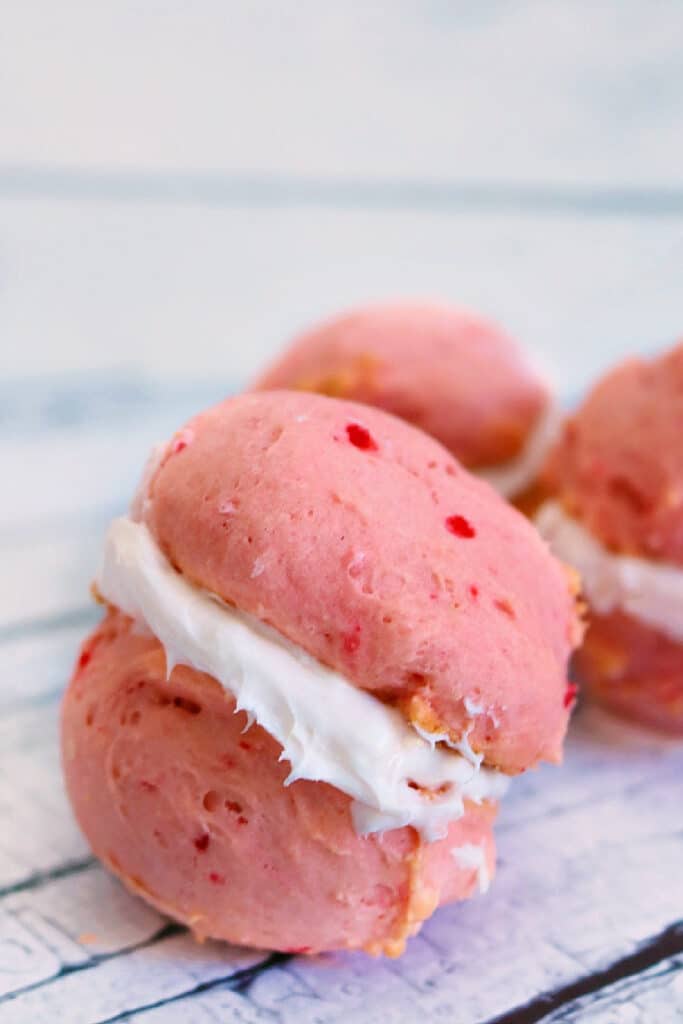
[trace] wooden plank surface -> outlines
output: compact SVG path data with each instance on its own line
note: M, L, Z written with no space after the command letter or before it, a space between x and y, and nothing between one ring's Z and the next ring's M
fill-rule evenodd
M603 991L589 997L584 997L548 1018L552 1024L655 1024L659 1021L678 1020L683 1019L683 957L676 957L662 961L648 971L610 986Z

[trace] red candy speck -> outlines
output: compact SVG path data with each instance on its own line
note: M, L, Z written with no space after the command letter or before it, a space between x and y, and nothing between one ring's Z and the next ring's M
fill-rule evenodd
M80 670L86 667L90 661L93 653L89 650L84 650L81 654L78 661L78 669Z
M209 833L204 833L199 836L193 840L194 845L199 852L205 852L209 846L210 838Z
M224 885L226 880L224 876L216 872L210 872L208 877L209 877L210 882L216 885Z
M349 423L346 428L347 435L351 444L362 450L369 451L377 451L378 447L376 443L368 430L360 424L354 423Z
M479 593L479 588L475 585L470 585L469 588L469 592L472 597L472 598L476 599L478 597Z
M352 632L344 635L343 640L343 645L345 653L353 654L358 650L361 641L360 634L360 627L358 624Z
M247 741L243 740L239 742L239 746L242 750L248 751L252 749L252 744Z
M448 531L454 535L459 537L468 539L476 536L476 532L472 525L462 515L451 515L445 521L445 525Z
M569 683L565 692L563 704L565 708L569 708L574 702L578 693L578 686L573 683Z

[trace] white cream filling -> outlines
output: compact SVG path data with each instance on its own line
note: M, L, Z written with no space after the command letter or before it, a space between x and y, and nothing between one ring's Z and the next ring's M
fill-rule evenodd
M683 643L683 571L680 567L610 552L576 520L567 514L559 503L549 500L539 509L535 520L539 531L559 558L575 567L581 576L583 589L590 604L600 615L619 609L678 641Z
M120 517L109 528L97 584L103 598L152 631L165 649L168 674L176 663L210 674L234 696L237 710L244 710L283 746L281 757L292 765L286 784L300 778L329 783L353 798L354 827L363 834L412 824L428 841L444 836L449 823L464 814L463 800L499 799L507 787L507 777L441 745L436 746L434 736L424 740L399 713L358 688L253 617L229 608L215 596L189 582L167 562L145 525Z
M562 413L558 403L551 399L518 455L507 462L476 472L476 475L485 480L504 497L509 498L521 493L535 481L542 467L549 449L558 435L562 419Z
M458 865L464 869L473 869L477 871L477 876L479 892L483 894L487 892L490 886L490 877L484 847L475 844L467 843L451 850L451 854Z

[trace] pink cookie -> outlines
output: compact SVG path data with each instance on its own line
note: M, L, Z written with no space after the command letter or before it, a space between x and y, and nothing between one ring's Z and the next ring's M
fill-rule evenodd
M668 637L665 633L647 626L632 616L619 611L604 615L593 614L583 646L577 654L577 670L593 698L614 713L665 733L683 736L683 644Z
M566 422L561 438L549 458L544 475L546 482L572 515L576 516L601 542L614 551L651 558L683 567L683 342L664 355L650 361L635 359L622 364L599 381L578 411Z
M542 423L551 402L547 387L529 365L515 342L496 325L468 311L454 307L425 304L398 303L360 309L329 320L301 335L257 382L258 389L287 388L317 392L355 400L384 409L423 429L445 445L464 465L473 470L497 469L518 458ZM518 471L503 490L508 494L519 492L531 481L537 466L525 476Z
M468 805L465 815L451 825L444 840L426 844L411 827L361 838L352 828L349 797L328 785L301 780L283 788L289 766L278 761L280 746L257 724L244 733L245 717L212 678L178 666L167 682L163 650L153 638L135 635L129 620L112 611L84 647L63 707L64 767L73 807L95 853L130 887L162 911L190 926L198 937L211 936L246 945L289 952L311 952L339 948L359 948L398 956L409 937L438 904L468 897L477 889L481 870L458 862L451 849L482 849L484 878L494 871L493 804Z
M683 733L683 343L655 360L629 360L602 378L579 409L568 421L543 473L542 486L572 525L577 524L600 549L587 551L585 541L573 552L594 615L577 662L595 698L619 713L667 731ZM566 523L560 535L554 523L557 553L571 561L572 554L565 545Z
M432 438L377 410L316 395L282 392L251 394L232 399L196 417L174 443L152 481L144 519L167 557L187 578L269 624L324 663L383 700L401 705L408 718L459 741L468 729L470 744L491 764L508 772L519 772L542 760L559 761L567 722L565 662L576 638L573 596L565 568L551 557L533 527L480 481L465 471ZM472 717L466 703L483 707L483 712Z
M308 393L275 392L238 396L196 417L160 452L135 503L135 516L113 528L122 546L108 550L99 584L112 610L82 651L64 706L63 745L67 786L79 820L96 853L136 890L201 934L281 950L357 947L394 954L439 903L467 896L492 873L492 825L501 771L512 775L544 759L559 761L573 693L566 680L566 661L579 633L569 578L525 519L460 467L435 440L381 411ZM394 784L395 767L404 756L451 770L467 769L461 802L437 835L411 817L414 802L429 815L458 794L458 782L429 783L421 775L405 776L406 811L373 798ZM245 679L262 714L245 734L243 713ZM356 753L362 749L384 779L364 778ZM351 718L353 741L340 731L346 708L364 704ZM168 683L159 636L173 668ZM374 807L372 827L357 813ZM467 789L484 777L488 790ZM392 747L386 735L403 737Z

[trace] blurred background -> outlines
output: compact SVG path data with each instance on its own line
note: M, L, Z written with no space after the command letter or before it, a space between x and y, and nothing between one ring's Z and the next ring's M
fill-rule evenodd
M566 399L580 395L595 374L625 353L648 352L673 341L682 329L683 207L683 5L674 0L588 4L572 0L469 3L446 0L396 0L392 3L162 0L104 2L25 0L5 8L0 47L0 452L14 482L12 500L0 518L0 539L31 544L44 525L79 530L92 514L93 535L129 495L148 446L200 407L245 384L294 332L321 316L362 301L405 295L444 298L474 307L498 319L550 367Z
M217 393L245 382L291 333L315 318L361 300L406 294L442 296L488 312L550 358L565 389L574 392L616 356L669 342L681 331L681 270L683 263L683 6L676 1L584 3L573 0L468 3L451 0L397 0L381 3L256 0L118 0L114 2L23 0L5 8L0 46L0 323L2 381L58 373L105 373L108 380L207 385Z

